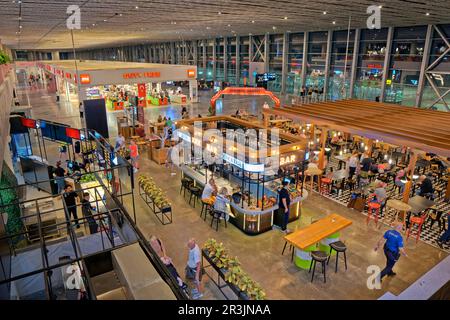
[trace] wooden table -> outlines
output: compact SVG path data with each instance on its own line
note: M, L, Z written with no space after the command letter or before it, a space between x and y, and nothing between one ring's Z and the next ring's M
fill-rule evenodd
M331 214L326 217L306 227L296 231L284 237L286 241L293 245L296 249L296 253L294 261L299 268L305 269L309 269L311 261L310 251L316 251L316 244L320 243L319 248L323 251L329 252L329 244L339 240L339 231L351 225L352 221L337 214Z
M419 215L420 213L426 209L433 207L435 204L435 202L424 197L420 196L415 196L411 198L410 198L408 202L408 203L411 207L411 213L415 215Z
M396 211L395 218L390 222L398 221L399 214L401 213L402 215L402 219L401 221L405 227L406 221L406 213L410 211L411 211L412 207L408 204L400 200L394 199L389 199L391 200L387 200L386 205L387 208L391 208L395 210ZM385 217L387 216L386 214Z

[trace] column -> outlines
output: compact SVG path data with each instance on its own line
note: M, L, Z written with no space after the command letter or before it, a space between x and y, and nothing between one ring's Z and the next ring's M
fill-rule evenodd
M193 103L197 103L198 101L198 85L197 80L189 80L189 93L190 101Z
M381 89L380 102L384 102L385 101L386 93L386 81L388 77L389 70L390 64L391 52L394 27L389 27L388 32L386 48L384 63L383 70L383 74L382 78Z
M420 70L420 74L418 83L418 87L416 92L416 96L415 107L419 108L421 106L425 81L426 77L425 76L427 65L428 67L431 45L432 41L432 37L434 29L433 30L433 25L428 25L427 30L423 56Z
M217 43L216 39L213 39L213 60L212 58L213 62L213 81L216 81L216 43Z
M406 172L409 179L410 180L406 183L403 195L403 202L408 203L410 195L412 184L412 176L413 176L417 160L417 154L416 150L412 150L411 153L410 161L408 166L411 170L408 172Z
M306 78L307 68L308 58L307 54L308 52L309 32L305 32L304 34L303 53L302 67L301 74L301 86L307 85L306 84ZM294 86L294 94L298 94L298 86Z
M350 84L349 97L346 98L353 98L354 94L354 88L357 71L358 60L358 56L360 45L360 39L361 29L356 29L355 31L354 50L353 54L352 67L350 75Z
M325 168L324 162L325 154L325 150L328 132L328 130L324 127L322 127L321 138L320 136L321 150L319 156L319 169L324 170Z
M240 84L240 47L241 39L239 35L237 35L236 38L236 81L235 79L237 88Z
M286 90L287 73L288 67L288 60L289 40L289 33L284 33L283 40L283 46L282 61L282 65L281 94L285 94Z
M191 41L193 56L193 65L197 66L198 64L198 42L196 40L192 40L194 41Z
M327 34L328 34L327 38L326 51L325 71L324 90L323 97L326 101L326 99L328 92L329 82L328 84L329 76L331 55L331 51L332 41L333 31L329 30Z
M228 80L228 72L227 68L228 56L228 38L226 37L224 37L224 54L223 58L224 72L224 82L227 82Z
M269 72L270 49L270 40L269 35L270 34L266 33L264 39L264 54L265 72Z

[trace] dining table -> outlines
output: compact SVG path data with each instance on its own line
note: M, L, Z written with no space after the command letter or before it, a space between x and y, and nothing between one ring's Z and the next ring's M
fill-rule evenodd
M408 203L411 207L411 211L410 209L411 214L416 215L420 215L421 212L432 207L436 204L434 201L418 195L409 199Z
M354 222L338 214L332 213L306 227L300 229L289 234L284 237L286 241L292 245L295 249L295 253L294 262L296 266L302 269L309 269L311 262L311 252L318 250L328 253L330 252L330 244L339 240L341 230L349 226Z

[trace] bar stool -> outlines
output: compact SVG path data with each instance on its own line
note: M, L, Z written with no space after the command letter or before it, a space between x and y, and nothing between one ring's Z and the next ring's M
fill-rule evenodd
M312 259L309 271L310 273L312 268L313 271L311 281L312 282L313 282L315 271L316 266L317 262L321 263L322 265L322 272L324 276L324 283L326 283L326 262L328 258L328 256L325 252L321 251L312 251L311 253L311 257Z
M320 189L320 193L323 195L328 195L330 194L330 190L332 181L332 179L328 178L322 178L321 181Z
M292 244L289 244L289 250L292 251L291 258L291 262L293 261L294 251L294 249ZM288 243L288 241L285 241L285 243L282 251L282 255L284 255L285 250ZM292 233L292 231L289 231L285 234L287 235Z
M378 222L379 213L380 213L381 204L377 202L372 202L373 198L377 196L374 194L372 194L368 196L367 205L368 209L367 210L367 220L366 224L368 225L372 216L375 221L376 226Z
M314 184L314 176L317 176L318 178L318 184L320 184L320 176L322 175L323 171L317 168L309 168L304 172L305 174L303 184L305 185L307 176L308 177L310 177L310 183L311 189L309 190L313 191L314 189L313 182Z
M344 243L340 241L337 241L330 244L330 251L329 256L327 262L328 265L332 254L333 249L335 252L336 250L336 258L335 273L337 272L338 266L338 261L339 253L343 253L344 257L345 269L347 270L346 252L347 248L345 244Z
M226 215L224 212L213 210L211 210L210 213L211 217L212 215L211 224L211 229L213 226L214 221L216 221L216 231L218 231L218 227L221 219L220 219L222 216L225 226L225 228L227 228L227 224L226 219L225 220Z
M204 220L206 220L207 214L211 212L212 208L212 206L211 204L206 202L202 200L201 199L202 205L202 207L200 217L204 216L203 215L203 213L205 213L205 217Z
M408 240L411 233L412 233L412 229L414 226L415 225L417 226L416 235L416 243L417 243L420 237L421 231L424 224L428 215L426 212L419 217L411 217L409 221L409 227L407 233L407 240Z
M202 189L198 187L194 186L190 186L189 185L188 190L190 193L189 201L189 205L191 205L192 198L193 199L194 199L193 207L195 208L196 203L199 199L201 195Z
M184 191L183 194L184 197L186 193L186 191L193 182L191 179L184 178L182 179L181 179L180 196L183 190Z

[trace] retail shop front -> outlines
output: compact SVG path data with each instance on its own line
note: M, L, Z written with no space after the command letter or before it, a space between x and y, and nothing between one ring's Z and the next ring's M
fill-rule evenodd
M302 188L302 181L298 178L305 156L306 141L301 140L294 136L282 134L278 137L272 137L273 132L268 132L267 137L264 126L227 116L219 116L181 121L177 123L177 134L181 141L189 145L192 160L186 161L186 148L182 149L182 160L179 165L183 173L183 178L202 189L213 176L219 192L224 186L231 196L230 207L230 221L246 234L255 235L271 230L273 226L281 226L283 214L279 213L278 198L278 191L281 187L283 180L287 181L291 198L290 213L289 221L298 220L301 214L301 203L307 196L307 191ZM203 157L199 157L195 147L212 153L220 160L209 166ZM236 130L236 139L231 139L227 134L227 130ZM256 133L255 140L259 147L251 146L251 136ZM236 155L237 150L246 150L245 157ZM203 129L199 130L195 122L201 120ZM238 137L241 131L243 136ZM250 138L246 140L245 135ZM266 146L261 148L262 144Z
M76 92L80 101L84 104L90 100L103 100L108 111L122 110L131 105L147 106L156 105L165 105L169 103L183 104L198 101L197 86L197 66L139 63L112 62L104 61L80 61L66 60L64 61L42 61L37 63L38 67L46 72L54 75L56 79L57 91L68 96ZM189 92L184 95L181 88L173 85L181 82L189 84ZM174 86L163 90L163 85L169 85Z

